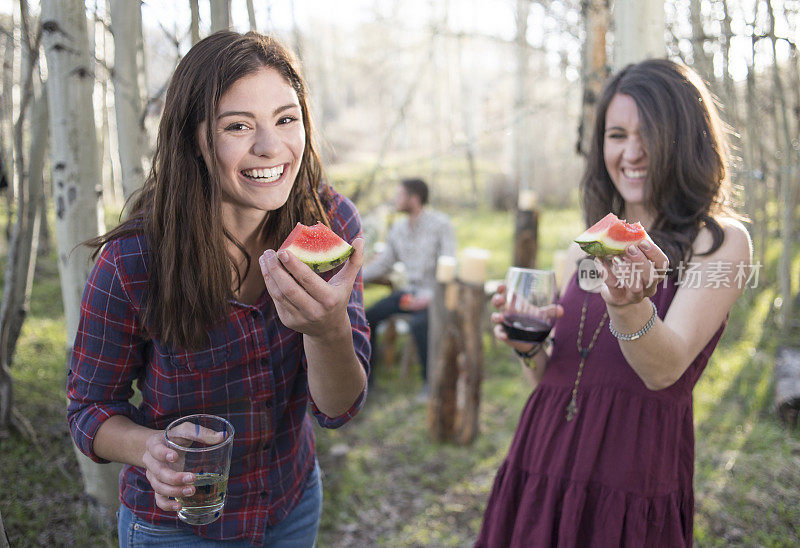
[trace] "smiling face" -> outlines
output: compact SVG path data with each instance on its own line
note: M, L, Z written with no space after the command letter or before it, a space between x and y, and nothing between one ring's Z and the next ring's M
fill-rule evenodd
M645 184L647 179L648 157L640 132L638 108L633 98L628 95L618 93L612 99L606 111L603 150L605 165L613 183L625 202L627 210L630 206L641 207L645 196Z
M203 122L198 128L197 139L207 166L211 165L209 153L206 143L206 124L211 122L214 141L214 149L222 198L222 212L225 225L230 228L243 223L261 223L266 212L276 210L285 204L299 171L305 146L305 132L300 104L295 90L275 69L265 67L238 80L221 96L215 120Z

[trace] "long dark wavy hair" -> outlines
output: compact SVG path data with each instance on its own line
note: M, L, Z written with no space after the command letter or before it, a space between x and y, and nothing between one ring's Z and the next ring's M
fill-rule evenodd
M195 44L177 66L167 92L151 169L143 186L127 204L127 219L108 233L87 242L97 252L109 241L136 233L144 233L149 247L148 281L144 302L144 321L149 331L168 343L195 349L208 344L207 330L225 318L229 301L242 283L242 272L248 272L253 259L226 229L221 218L221 198L215 155L210 153L210 169L202 158L197 136L200 123L215 119L221 96L238 80L265 67L275 69L292 86L299 100L305 132L305 147L297 177L286 203L279 209L265 214L263 238L276 249L298 222L313 224L320 221L330 225L326 212L331 198L320 185L324 173L314 147L306 87L294 56L277 39L252 32L244 34L221 30ZM213 123L207 123L204 136L209 150L214 151ZM237 258L227 251L229 241L243 254ZM237 267L243 260L246 265L242 271Z
M635 101L638 111L641 137L648 156L647 180L645 186L644 206L656 216L652 225L648 228L648 233L669 258L672 277L677 275L675 268L680 261L690 261L693 255L692 246L701 228L706 227L712 235L712 246L698 255L714 253L723 243L724 231L717 219L726 216L738 218L731 205L732 191L728 173L729 151L726 127L720 118L715 99L697 73L685 65L662 59L653 59L628 66L609 79L605 85L597 105L591 143L581 187L585 221L589 227L610 212L621 215L625 203L611 180L604 161L604 140L606 115L610 102L616 94L626 94Z

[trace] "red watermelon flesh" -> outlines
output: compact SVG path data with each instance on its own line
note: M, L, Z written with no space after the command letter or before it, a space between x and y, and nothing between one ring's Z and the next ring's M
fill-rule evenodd
M612 212L603 218L579 236L575 240L586 253L600 258L617 255L623 255L630 244L637 244L650 238L643 227L639 222L631 224L619 219Z
M298 222L279 249L285 249L293 254L317 273L326 272L344 263L353 252L353 247L346 242L323 223L319 222L311 227Z

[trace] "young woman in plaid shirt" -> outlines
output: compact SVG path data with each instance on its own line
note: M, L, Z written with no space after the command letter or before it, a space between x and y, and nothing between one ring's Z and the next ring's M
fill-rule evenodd
M351 202L323 183L322 169L313 145L306 88L291 53L270 37L222 31L199 42L183 57L170 82L150 174L130 205L128 219L117 228L90 243L100 254L86 287L68 381L70 428L78 448L97 462L117 461L126 464L120 477L119 545L217 545L312 546L321 513L321 487L308 406L321 426L335 428L350 420L364 403L370 347L363 309L361 273L363 241L358 213ZM192 475L172 472L166 464L178 456L164 444L163 430L175 417L208 412L228 418L236 430L226 502L220 519L206 526L190 526L177 519L177 497L193 493ZM287 252L275 252L296 223L313 224L321 220L356 248L349 261L337 272L320 277ZM131 401L134 380L143 398L137 407Z

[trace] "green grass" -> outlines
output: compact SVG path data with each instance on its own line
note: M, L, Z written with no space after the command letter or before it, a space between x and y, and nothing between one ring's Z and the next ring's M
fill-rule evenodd
M505 454L528 391L513 357L487 339L479 438L468 449L434 443L427 440L425 406L413 402L418 383L415 372L410 378L401 378L399 368L378 373L381 390L371 395L366 409L341 431L318 431L318 453L326 474L326 506L320 536L320 546L470 546L475 539L494 474ZM696 439L696 492L695 540L697 546L793 546L800 542L800 512L796 504L800 483L800 436L778 424L772 412L772 365L779 340L773 312L778 241L767 252L768 266L762 272L759 288L749 290L737 303L724 336L695 391ZM510 260L513 219L510 215L479 211L455 219L460 244L477 245L492 250L488 276L501 277ZM549 268L555 249L564 249L583 226L578 210L546 211L541 217L539 265ZM332 447L350 448L345 457L331 457ZM800 272L800 256L792 271Z
M432 443L427 436L425 406L414 401L420 383L416 370L403 377L400 367L380 369L380 390L371 393L365 409L345 427L330 431L317 429L319 458L324 472L325 498L319 547L380 546L470 546L476 535L494 475L507 450L516 422L529 392L509 351L486 336L479 435L471 447ZM800 436L777 423L772 410L772 365L780 341L774 321L775 267L780 249L777 242L771 242L759 289L751 290L736 304L726 333L695 391L696 447L696 545L701 546L791 546L800 543L800 513L797 503L800 486ZM116 544L114 525L88 512L64 415L64 321L55 255L40 258L29 316L24 326L13 368L17 406L37 428L38 447L15 434L0 444L0 468L6 476L6 489L0 489L0 509L13 546L108 546ZM510 260L513 215L482 210L452 211L461 248L470 245L490 249L489 278L502 278ZM555 250L564 248L583 227L578 210L544 211L540 220L539 265L549 267ZM370 288L364 299L375 301L386 289ZM800 270L800 258L794 262L795 281Z
M800 539L800 510L797 506L797 495L800 484L800 436L788 431L775 419L772 409L774 390L772 375L775 354L779 341L772 308L776 295L774 283L741 298L735 307L723 342L715 353L695 391L695 414L697 445L696 487L697 509L695 530L698 544L706 546L794 546ZM767 282L775 279L775 266L779 250L779 242L773 242L766 254L770 262L763 275ZM795 259L793 272L799 272L800 260Z

